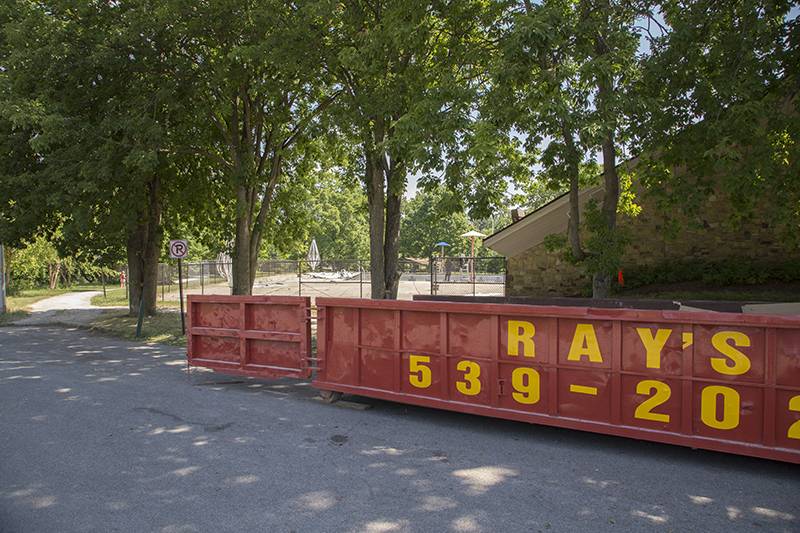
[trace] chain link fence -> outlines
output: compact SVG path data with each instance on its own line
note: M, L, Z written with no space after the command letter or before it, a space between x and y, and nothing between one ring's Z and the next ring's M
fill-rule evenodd
M371 293L370 260L320 260L311 264L306 260L259 260L252 294L257 294L343 297L352 298L369 298ZM401 259L398 267L401 273L399 292L399 298L411 298L414 294L469 295L504 295L505 279L505 263L503 257L451 258L434 257L429 259ZM229 294L232 278L230 261L203 261L181 262L183 290L198 294ZM157 279L161 301L174 299L179 290L178 281L179 276L177 264L160 264Z
M465 257L432 257L431 262L431 295L464 295L505 296L505 261L503 257Z

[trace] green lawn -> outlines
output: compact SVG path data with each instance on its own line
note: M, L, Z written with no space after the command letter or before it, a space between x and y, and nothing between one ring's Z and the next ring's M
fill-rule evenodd
M147 316L143 317L140 336L136 337L138 322L138 315L130 316L125 309L106 313L93 322L93 326L128 339L180 346L187 346L186 336L182 334L181 313L170 310L163 310L151 317Z

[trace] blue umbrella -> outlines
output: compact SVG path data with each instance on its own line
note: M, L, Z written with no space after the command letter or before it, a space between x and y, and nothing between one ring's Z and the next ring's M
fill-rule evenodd
M438 243L434 246L441 246L441 259L442 261L439 266L440 270L443 266L444 260L444 247L447 246L451 246L451 245L443 241Z

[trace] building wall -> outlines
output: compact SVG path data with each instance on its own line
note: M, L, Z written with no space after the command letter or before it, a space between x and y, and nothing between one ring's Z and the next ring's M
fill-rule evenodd
M724 221L731 210L727 197L717 194L708 198L701 207L698 228L685 225L680 235L675 240L668 240L660 233L666 222L678 215L677 210L666 212L655 207L653 200L646 198L638 198L636 203L642 207L641 213L636 217L621 216L619 222L632 230L633 244L627 249L623 262L622 269L636 265L658 265L672 258L690 259L699 258L709 261L723 260L733 257L757 257L764 260L779 260L798 259L798 253L793 254L788 246L781 243L776 233L766 222L758 217L735 231ZM506 296L526 296L555 297L580 295L582 288L590 281L581 267L567 264L563 261L561 253L551 254L541 244L507 261ZM766 212L769 208L769 202L763 198L758 212Z

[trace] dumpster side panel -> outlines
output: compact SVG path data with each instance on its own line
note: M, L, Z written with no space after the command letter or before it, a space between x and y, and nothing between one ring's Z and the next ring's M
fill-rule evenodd
M190 365L210 368L218 372L274 379L280 377L308 378L311 374L309 359L311 355L311 329L307 315L310 304L310 298L253 296L188 295L187 357Z
M412 302L321 299L316 302L323 310L319 328L328 332L316 355L321 364L314 385L320 388L439 408L800 463L800 318L701 312L576 308L419 301Z

